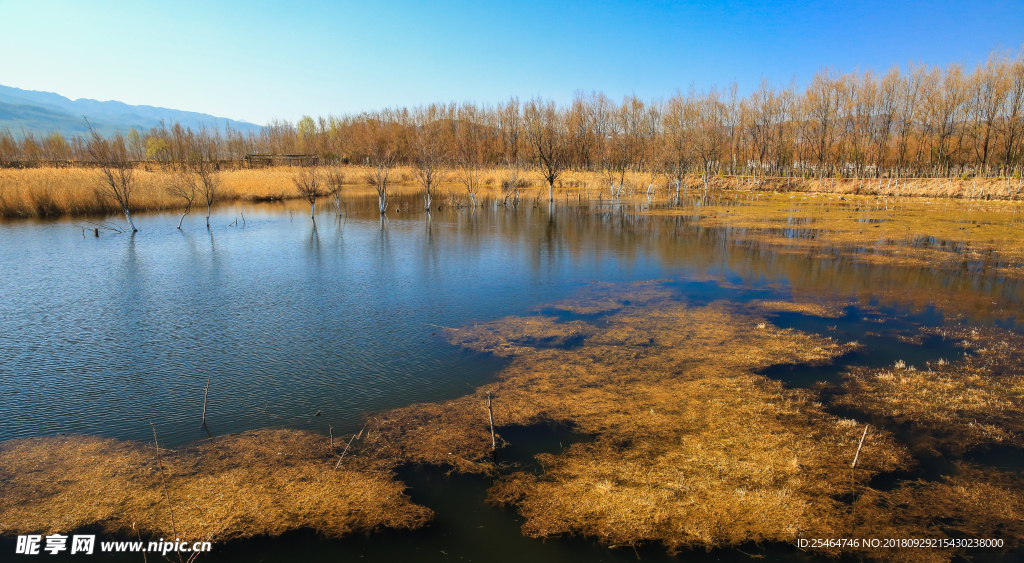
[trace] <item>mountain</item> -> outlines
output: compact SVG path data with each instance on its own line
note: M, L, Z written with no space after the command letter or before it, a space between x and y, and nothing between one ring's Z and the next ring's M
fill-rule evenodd
M258 132L262 127L251 123L198 113L144 105L135 106L116 101L100 101L89 99L72 100L54 93L19 89L0 85L0 131L7 127L15 136L20 136L23 129L38 136L47 134L55 130L67 135L83 134L87 131L84 116L100 134L109 134L119 130L125 132L129 129L148 129L159 125L162 119L167 126L177 122L184 126L196 129L202 126L223 130L228 126L236 130Z

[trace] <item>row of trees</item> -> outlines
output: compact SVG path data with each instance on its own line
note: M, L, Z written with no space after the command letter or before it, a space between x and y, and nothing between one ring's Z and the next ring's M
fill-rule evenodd
M805 88L775 86L766 81L744 98L737 95L737 88L681 91L667 100L646 101L630 95L618 103L601 93L579 93L564 107L540 98L522 102L515 98L495 105L437 104L315 119L306 116L296 124L275 120L257 134L234 131L191 131L176 125L139 132L133 130L119 140L129 160L173 163L188 162L196 137L206 146L201 160L241 162L251 154L316 154L321 162L353 163L371 166L376 183L387 185L391 168L401 164L415 167L428 200L437 181L458 177L473 197L483 168L501 166L513 170L532 168L541 173L551 190L563 171L571 169L605 173L612 191L621 190L629 173L668 178L678 186L687 175L699 175L706 182L715 175L863 177L900 176L929 177L1015 175L1024 167L1024 57L995 54L971 71L958 63L944 68L912 65L904 70L894 68L882 75L869 71L844 74L825 69L817 73ZM16 138L7 131L0 135L0 164L16 160L54 163L87 158L88 139L65 139L57 132L39 139L29 134Z

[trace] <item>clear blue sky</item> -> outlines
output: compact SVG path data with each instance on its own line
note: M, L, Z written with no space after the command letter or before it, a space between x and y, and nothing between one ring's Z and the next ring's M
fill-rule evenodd
M578 89L603 91L616 99L631 92L645 98L666 97L691 85L701 88L737 81L743 93L755 88L763 76L782 85L794 78L803 85L821 66L880 70L912 60L938 66L959 60L972 66L996 47L1018 50L1024 40L1024 0L945 2L856 1L780 2L757 1L657 2L458 1L454 2L310 1L306 2L224 1L108 1L0 0L0 84L64 95L197 111L261 124L274 117L290 119L436 101L496 102L515 94L525 99L538 94L564 103Z

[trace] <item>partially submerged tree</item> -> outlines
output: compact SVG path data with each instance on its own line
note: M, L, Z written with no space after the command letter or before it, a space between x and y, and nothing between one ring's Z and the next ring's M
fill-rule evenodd
M345 178L345 173L339 169L332 169L326 172L326 193L331 196L332 201L338 214L341 214L342 195L343 185Z
M424 190L425 211L429 212L431 208L435 190L447 178L449 150L443 130L443 118L446 111L445 106L433 105L424 108L418 108L413 114L414 126L414 131L412 139L414 175Z
M373 185L378 195L379 210L381 215L385 214L388 206L387 193L391 179L391 175L398 161L398 151L394 120L390 112L383 112L368 119L367 126L370 142L367 160L371 170L367 177L368 182Z
M131 217L133 191L135 186L134 163L129 159L124 137L120 132L109 138L105 138L95 131L86 120L90 136L86 146L86 150L92 162L100 168L102 181L101 192L116 202L121 208L133 232L138 232Z
M311 205L311 217L315 222L315 206L317 197L322 196L322 181L316 165L312 165L302 167L293 179L300 196Z
M514 165L509 167L507 171L502 178L501 181L502 205L507 206L510 202L517 208L520 202L520 194L519 187L521 176L520 170L518 166Z
M216 153L216 145L212 138L206 134L206 130L201 130L198 135L193 136L189 145L189 153L188 164L197 180L197 186L200 193L203 197L207 207L206 224L208 229L212 206L219 195L219 174Z
M569 162L562 116L554 102L535 99L527 103L524 108L524 121L526 136L534 152L536 166L548 184L549 190L549 201L554 201L553 189L555 183L568 166Z
M183 200L185 207L176 229L181 229L181 225L185 216L191 212L192 206L200 191L197 185L197 178L186 166L180 166L176 172L173 183L168 187L168 192L173 196Z

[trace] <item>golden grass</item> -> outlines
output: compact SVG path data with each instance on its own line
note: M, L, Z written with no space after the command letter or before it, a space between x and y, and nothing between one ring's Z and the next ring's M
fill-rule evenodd
M1024 533L1024 483L1018 475L983 469L960 462L956 462L957 474L931 482L918 481L905 484L893 491L885 492L869 489L861 490L849 516L851 538L940 538L955 537L975 539L1004 539L1007 546L1019 546ZM888 561L934 563L949 561L954 554L962 554L962 550L921 548L879 549L863 547L847 551L862 557ZM996 551L989 548L980 551Z
M101 177L97 168L69 168L0 169L0 217L9 218L41 217L67 215L99 215L121 213L120 208L100 191ZM299 173L297 167L275 167L255 169L223 169L217 176L219 183L217 202L282 200L300 198L292 179ZM156 164L137 167L135 176L136 182L133 198L133 212L176 210L184 209L184 202L167 191L176 180L173 172ZM363 195L374 193L366 179L371 169L361 166L346 166L340 169L344 174L348 192ZM393 172L394 189L408 191L417 189L412 168L400 167ZM482 193L498 194L503 170L495 169L484 176ZM443 189L461 195L464 190L452 177ZM198 201L194 209L202 206ZM532 183L539 187L539 180Z
M511 319L450 331L452 341L468 348L514 358L498 383L482 388L474 395L440 405L413 406L380 416L381 441L404 446L403 455L421 462L452 465L461 470L485 469L490 446L483 392L493 392L495 421L502 426L557 420L597 437L595 443L575 445L561 456L540 456L546 474L515 473L502 479L491 492L494 501L517 504L527 520L523 533L536 537L581 533L615 546L657 540L674 549L734 545L750 541L789 541L812 534L833 533L843 527L845 507L833 497L848 494L875 473L909 467L905 450L884 433L872 434L865 443L862 467L849 469L861 430L855 422L831 416L809 395L752 373L776 363L826 362L849 349L837 342L761 324L762 320L721 302L695 309L667 297L659 287L640 285L608 292L593 305L604 310L612 300L618 309L599 325L583 331L577 322L559 323L535 317ZM527 344L584 332L588 335L580 346L564 349Z
M960 342L976 351L978 355L944 359L951 363L877 369L857 368L850 371L843 385L844 393L835 399L836 403L853 408L891 422L910 425L929 434L940 449L957 454L973 447L997 444L1024 446L1024 374L1020 369L1024 347L1024 337L1016 333L990 328L971 328L955 327L928 331Z
M100 526L107 533L216 540L280 534L291 529L310 528L331 537L358 531L369 531L380 527L417 528L430 519L431 510L412 504L389 472L369 466L363 459L349 459L337 472L334 468L337 457L323 436L291 430L266 430L217 439L215 448L208 443L179 451L163 451L163 459L175 525L173 531L153 446L86 436L63 436L10 441L0 444L0 534L69 532L87 526Z
M97 191L101 183L98 170L87 167L0 169L0 218L120 213L120 208ZM276 200L298 198L292 179L297 173L297 168L287 166L253 169L226 167L220 173L220 202ZM758 183L751 176L716 178L712 184L715 188L740 192L757 192L763 197L770 197L769 192L800 192L804 194L828 194L833 197L843 194L865 193L864 182L856 179L788 181L783 179L771 179ZM1010 199L1000 179L973 181L922 180L914 180L911 187L894 192L883 190L881 197L921 197L975 199ZM135 212L183 209L183 203L166 190L174 181L174 174L158 163L147 163L137 167L137 185L133 206ZM579 196L594 199L611 197L608 177L603 173L567 170L556 183L557 197ZM627 199L646 200L646 190L652 179L649 174L627 173L625 182ZM509 176L510 170L498 167L486 170L482 175L482 193L498 197L502 180ZM525 195L543 197L546 185L537 173L521 170L518 175ZM371 170L365 166L350 165L341 167L347 182L369 193L368 176ZM414 169L401 165L392 174L395 190L416 190ZM464 192L455 175L450 174L443 189L461 197ZM666 187L666 179L658 176L656 197L663 200L675 191ZM683 186L695 193L703 191L702 179L689 176Z
M458 399L372 414L340 471L333 471L334 456L323 437L287 430L257 432L218 440L216 452L208 443L165 456L180 536L220 539L270 534L305 526L333 536L382 526L414 528L429 518L430 510L410 504L390 469L409 461L495 474L485 397L490 391L498 427L556 420L594 437L594 442L573 445L560 455L539 455L543 474L515 470L500 477L490 491L492 502L515 505L526 519L522 532L531 537L583 535L613 546L657 541L673 551L820 537L1003 537L1012 548L1021 536L1024 490L1018 478L961 464L960 473L936 482L908 482L889 492L868 487L875 474L909 470L915 464L906 447L881 428L868 433L856 468L850 467L864 426L826 411L815 391L788 388L754 372L779 363L824 363L852 349L853 345L772 326L751 307L719 302L696 308L676 300L659 282L624 285L591 284L579 298L551 305L561 310L603 315L599 323L561 322L546 316L513 317L446 331L453 344L511 359L496 381ZM0 448L0 533L67 530L91 524L127 534L133 521L146 533L167 535L169 526L151 448L96 438L66 437L8 442ZM1012 377L1022 343L991 332L980 361L993 376ZM838 548L818 551L896 561L946 561L960 550L873 550ZM953 422L961 424L976 413L964 411ZM871 389L850 388L848 394L871 394ZM950 337L972 338L973 332L953 332Z
M796 254L814 259L865 262L870 264L966 270L980 270L1018 277L1024 276L1024 247L1018 243L1024 235L1024 216L1018 213L1017 204L1008 202L978 202L906 200L896 201L857 196L841 201L833 196L809 194L792 195L784 194L726 194L723 204L703 206L696 210L689 207L651 210L650 215L698 217L699 225L728 228L732 239L742 244L757 247L769 247L775 252Z
M424 463L450 465L461 471L487 471L490 443L483 393L493 393L496 424L517 425L555 419L596 437L594 443L576 444L560 455L538 455L544 474L520 472L501 477L490 493L494 502L516 505L527 519L522 531L530 537L584 535L613 546L659 541L673 550L736 545L752 541L790 542L811 537L1002 537L1015 546L1024 491L1019 482L1001 474L964 468L964 474L933 483L910 482L890 492L875 491L866 486L871 475L912 467L908 452L890 434L877 428L868 434L857 469L849 467L863 426L827 413L809 392L787 389L753 371L776 363L825 362L849 349L848 345L771 326L745 308L719 303L695 309L673 300L658 285L588 287L577 306L561 301L559 309L608 314L589 328L577 321L558 323L543 317L512 318L449 331L453 343L513 359L499 381L468 397L438 405L418 405L380 415L378 441L403 449L393 454ZM828 549L828 555L853 554L881 560L947 561L958 549L912 550ZM583 333L583 343L564 349L545 345ZM994 497L1000 502L973 510ZM838 499L856 497L853 505Z
M827 318L838 318L843 316L844 312L843 308L845 304L840 304L824 302L807 302L801 301L797 302L783 301L759 301L752 303L753 306L769 312L792 312Z

